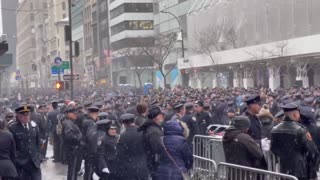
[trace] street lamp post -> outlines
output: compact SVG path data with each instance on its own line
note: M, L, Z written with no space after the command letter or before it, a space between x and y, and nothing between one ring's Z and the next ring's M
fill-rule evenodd
M69 54L70 62L70 69L71 73L70 84L70 91L71 99L73 99L74 95L74 93L73 88L74 90L73 81L73 60L72 45L73 41L72 43L72 14L71 12L72 4L71 0L68 0L68 6L69 4L68 8L69 18L70 36L69 47L70 51L69 49L70 56Z
M176 15L170 12L164 11L160 11L161 13L168 14L172 16L177 20L179 27L181 35L181 40L182 54L182 58L183 58L185 57L184 46L183 30L179 19Z

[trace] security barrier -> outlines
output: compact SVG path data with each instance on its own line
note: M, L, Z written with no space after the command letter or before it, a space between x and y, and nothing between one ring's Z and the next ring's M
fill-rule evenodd
M215 161L209 159L194 155L194 159L193 168L191 172L191 179L194 180L211 180L215 179L215 177L217 170L217 166L215 162Z
M225 162L225 158L223 148L221 137L205 136L200 135L196 135L193 140L193 153L196 157L197 156L213 160L217 163L224 162Z
M296 177L284 174L258 169L242 166L232 164L224 163L219 163L217 172L216 179L221 180L298 180Z

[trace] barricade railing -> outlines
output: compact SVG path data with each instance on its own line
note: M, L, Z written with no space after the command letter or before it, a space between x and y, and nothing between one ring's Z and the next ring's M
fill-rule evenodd
M194 180L214 180L217 170L217 165L215 161L209 159L194 155L193 157L194 162L193 164L193 168L191 172L191 179Z
M221 180L298 180L296 177L289 175L279 173L275 172L258 169L242 166L233 164L223 163L219 163L217 171L216 179Z
M225 162L225 158L223 148L222 142L221 138L214 137L210 136L196 135L193 140L193 154L197 156L213 160L217 163L221 162Z

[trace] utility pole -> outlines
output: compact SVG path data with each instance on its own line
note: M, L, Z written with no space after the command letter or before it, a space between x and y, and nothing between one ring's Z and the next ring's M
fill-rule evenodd
M70 51L69 49L70 53L69 57L70 59L70 66L71 76L72 78L70 78L70 92L71 98L73 101L74 94L73 79L73 60L72 45L73 41L72 43L72 14L71 10L72 6L72 2L71 1L73 0L68 0L68 3L69 7L68 5L69 16L70 38L69 45Z

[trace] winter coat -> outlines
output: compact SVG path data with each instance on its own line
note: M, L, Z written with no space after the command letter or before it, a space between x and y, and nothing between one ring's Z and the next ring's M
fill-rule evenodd
M14 167L15 157L15 144L13 136L8 132L6 131L0 130L0 177L15 177L17 176L17 172L15 166Z
M240 130L239 130L232 127L228 129L227 129L225 134L224 134L222 142L223 142L223 147L225 155L226 162L228 163L240 165L249 167L258 168L260 163L263 158L263 154L262 150L259 146L253 139L252 137Z
M163 129L164 127L163 145L165 150L160 156L160 163L156 175L156 180L183 180L182 172L187 173L191 169L193 162L192 145L188 143L186 139L183 134L184 130L182 126L180 125L178 121L174 120L170 120L164 124Z
M305 158L309 155L317 155L318 153L317 148L312 139L306 128L302 125L294 121L287 117L281 122L281 123L273 128L271 132L271 150L276 156L280 158L280 172L295 176L299 178L304 178L308 179L308 175L309 176L307 167L308 163ZM310 158L311 161L317 160L313 158Z
M254 115L250 114L247 110L245 113L245 117L246 115L250 120L250 126L248 132L248 133L255 141L257 143L261 146L261 138L262 140L261 131L261 125L260 121L256 115Z
M161 142L161 138L163 134L162 130L160 126L149 119L143 124L138 128L138 132L142 132L143 134L143 145L147 160L147 165L150 172L151 173L155 173L157 169L159 161L159 156L162 152L163 151L163 147Z
M135 119L134 121L137 126L139 126L143 124L147 119L147 117L142 115L138 115Z
M126 129L120 136L119 143L118 141L117 148L118 153L117 156L117 161L120 166L118 166L119 175L119 179L123 180L132 179L147 179L149 173L148 172L145 153L144 152L142 138L142 134L141 132L137 132L137 126L131 126ZM127 172L125 173L122 172Z
M266 138L270 139L271 135L271 131L274 126L274 124L273 119L268 118L270 117L263 116L259 118L260 121L262 126L261 127L261 138Z

